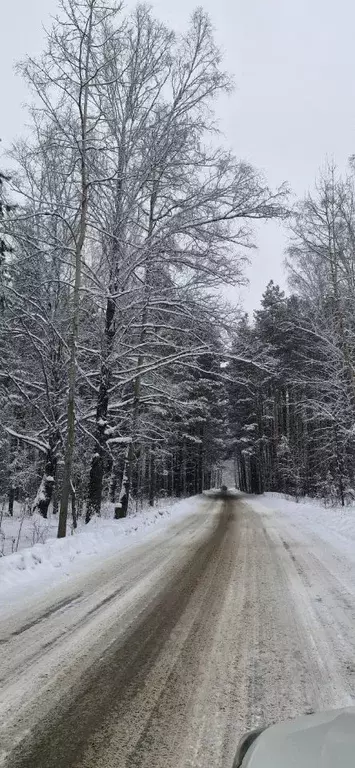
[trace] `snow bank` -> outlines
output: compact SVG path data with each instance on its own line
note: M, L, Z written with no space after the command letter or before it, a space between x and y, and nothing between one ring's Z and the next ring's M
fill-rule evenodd
M174 522L197 511L200 504L204 501L202 497L195 497L184 500L165 500L160 502L157 507L144 509L139 513L120 520L93 518L87 526L81 525L77 530L64 539L57 539L53 537L57 522L56 518L45 521L41 518L43 526L43 536L51 535L45 541L0 558L0 606L15 597L14 590L18 592L18 588L39 587L46 588L62 577L66 578L75 572L85 570L87 566L96 564L106 557L136 544L150 533L155 534L162 531Z
M355 506L337 507L326 507L320 504L318 500L307 498L296 501L288 496L278 493L266 493L260 496L250 497L252 507L262 514L270 511L279 523L284 522L291 525L305 534L316 535L327 544L334 546L355 563Z

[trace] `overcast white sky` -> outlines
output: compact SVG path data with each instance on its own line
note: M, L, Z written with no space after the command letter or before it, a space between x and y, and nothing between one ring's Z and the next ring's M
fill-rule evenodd
M218 113L226 140L238 157L248 160L264 171L270 184L275 185L286 179L298 197L312 187L318 170L328 156L344 171L349 155L355 153L355 3L351 0L270 0L172 0L154 0L150 4L155 8L157 15L178 30L184 28L195 5L201 5L209 12L216 30L216 38L225 53L225 66L235 77L236 89L233 95L219 104ZM27 98L25 86L13 72L13 62L28 53L39 53L43 47L43 24L48 24L50 14L56 11L56 0L13 0L4 6L1 14L2 28L0 52L0 133L4 149L22 130L27 117L22 105ZM256 307L267 282L272 278L284 287L285 281L282 264L287 235L278 225L271 223L260 227L258 233L258 251L252 255L252 264L248 271L250 286L244 297L246 309L251 310ZM135 5L129 0L127 7Z

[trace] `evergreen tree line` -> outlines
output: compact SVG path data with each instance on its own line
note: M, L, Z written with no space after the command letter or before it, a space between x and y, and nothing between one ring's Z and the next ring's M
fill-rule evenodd
M327 167L318 180L315 191L298 204L290 222L290 237L286 263L292 293L287 296L272 282L266 287L260 310L256 311L251 324L246 316L239 323L228 368L229 378L229 416L231 452L235 459L237 483L242 490L250 492L279 491L299 496L307 495L344 504L355 497L355 386L354 372L355 350L355 180L351 161L348 176L342 179L334 167Z
M154 18L152 11L141 5L129 15L117 4L93 0L61 0L59 14L48 33L43 56L25 59L18 67L33 95L27 137L15 141L10 152L10 174L0 174L0 494L11 515L15 500L26 501L31 511L47 516L50 504L58 517L58 536L66 535L69 510L75 526L77 514L100 514L103 501L114 502L116 517L126 516L130 504L164 495L192 494L219 482L228 426L227 377L221 367L235 324L231 310L220 301L217 288L241 283L245 250L252 245L252 220L284 216L285 188L272 192L258 172L219 144L213 109L215 98L232 90L231 80L223 70L208 17L202 10L195 11L185 34L178 35Z

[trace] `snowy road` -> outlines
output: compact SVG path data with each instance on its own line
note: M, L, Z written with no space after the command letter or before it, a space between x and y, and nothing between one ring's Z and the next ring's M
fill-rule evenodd
M230 768L238 736L251 726L310 710L349 704L355 702L355 567L353 559L316 534L300 531L290 520L255 503L255 509L243 500L207 501L198 511L152 539L104 562L100 570L75 578L46 597L32 602L1 625L0 765L27 768L183 768Z

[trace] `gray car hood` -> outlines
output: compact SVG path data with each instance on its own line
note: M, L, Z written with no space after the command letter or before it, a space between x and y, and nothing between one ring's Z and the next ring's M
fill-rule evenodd
M303 716L291 721L272 726L264 731L257 739L249 750L242 763L242 768L355 768L355 706L341 709Z

